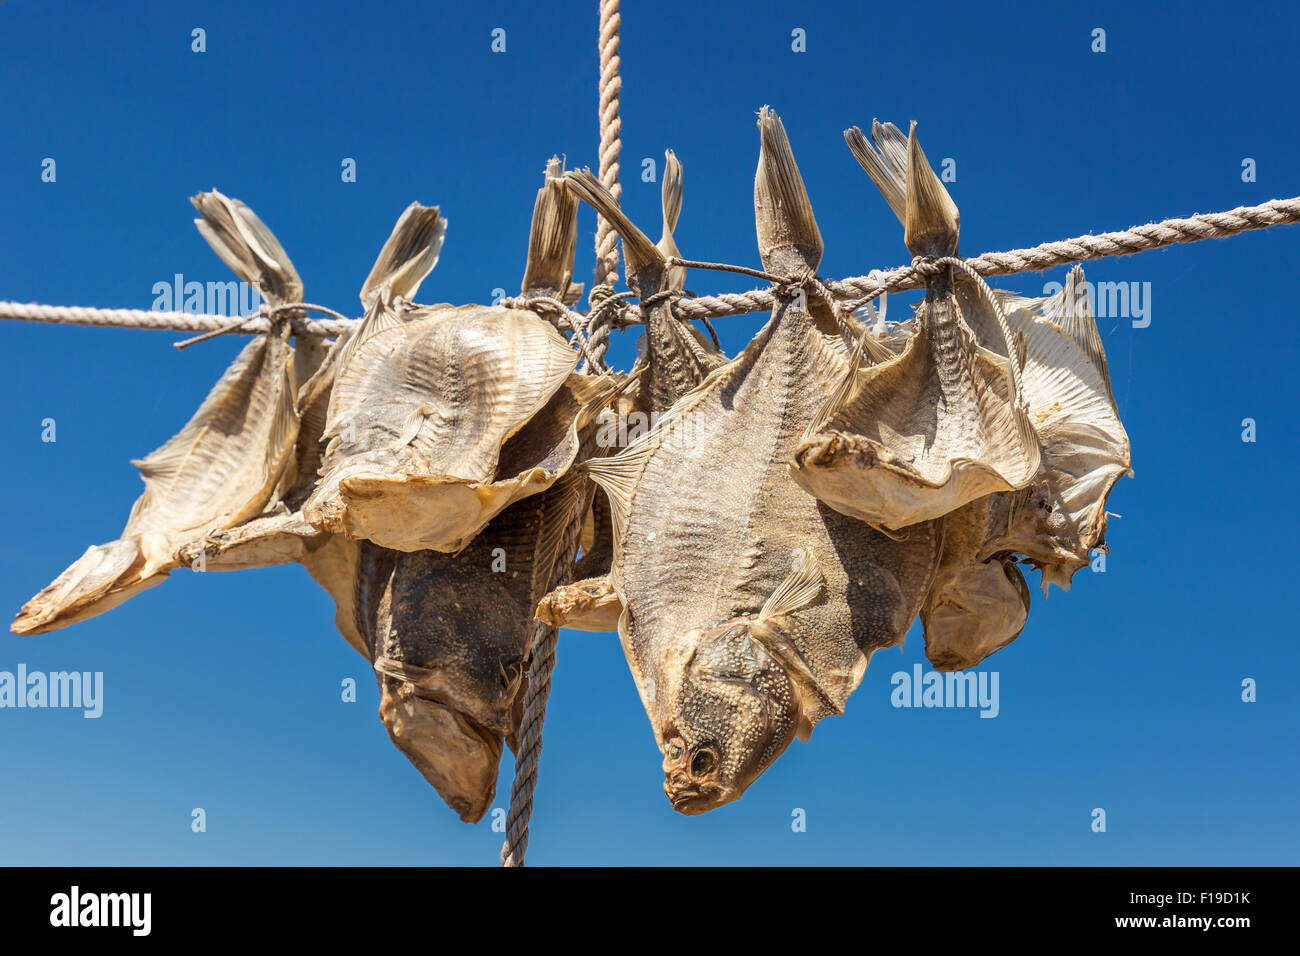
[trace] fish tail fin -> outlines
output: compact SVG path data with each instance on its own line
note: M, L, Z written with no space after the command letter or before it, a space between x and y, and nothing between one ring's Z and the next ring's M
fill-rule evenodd
M959 213L957 207L929 163L915 135L916 124L912 122L908 137L906 206L904 222L906 246L916 256L947 256L957 254L959 233Z
M553 156L546 166L544 185L538 190L531 222L527 261L521 291L555 295L562 298L567 295L572 277L577 237L577 198L565 184L560 158Z
M363 305L370 309L372 297L387 292L382 298L400 297L409 301L414 297L421 283L437 264L445 235L446 223L437 206L429 207L413 201L399 218L362 287L360 297Z
M795 161L789 140L779 116L765 105L759 113L760 153L754 188L756 228L760 256L768 270L781 272L804 266L815 270L822 256L823 242L801 174Z
M243 280L256 287L270 305L302 302L303 288L301 280L286 252L272 233L247 205L215 190L197 193L190 201L203 218L194 220L199 232L222 260Z
M631 274L648 267L664 266L664 255L647 236L628 219L613 196L588 169L571 171L565 174L564 178L574 192L610 224L622 239L627 272Z

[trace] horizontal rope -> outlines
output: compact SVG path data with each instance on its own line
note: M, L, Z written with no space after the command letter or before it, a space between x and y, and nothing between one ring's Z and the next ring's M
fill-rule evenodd
M1300 222L1300 197L1272 200L1256 206L1173 219L1116 232L1081 236L1025 249L987 253L964 261L983 278L1039 271L1061 265L1132 254L1182 243L1228 237L1244 232ZM184 312L57 306L0 301L0 318L49 323L202 332L226 329L236 317ZM693 320L771 310L777 299L771 288L677 300L673 307L674 314L681 319ZM909 265L872 275L821 281L838 300L865 299L882 294L918 289L925 285L924 266ZM291 321L295 334L337 336L352 325L351 321L295 319ZM615 326L640 325L637 306L623 304ZM269 327L266 318L258 318L235 331L245 334L264 333Z
M47 323L195 332L223 331L238 322L239 316L186 312L43 305L0 300L0 318ZM295 333L331 337L338 335L355 324L354 320L317 320L296 318L290 321ZM269 320L259 316L233 331L244 334L261 334L269 330Z

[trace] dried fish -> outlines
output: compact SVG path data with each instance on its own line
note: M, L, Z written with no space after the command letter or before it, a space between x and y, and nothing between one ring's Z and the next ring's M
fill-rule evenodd
M100 614L161 581L178 565L173 557L178 546L195 536L239 524L263 511L290 467L300 422L295 405L296 379L288 313L273 318L270 332L249 341L216 384L187 425L168 442L142 460L136 461L146 486L118 540L93 547L24 606L10 628L17 633L43 633ZM301 302L302 283L280 244L248 207L215 191L197 195L191 200L203 218L194 220L201 234L240 278L255 285L271 306Z
M442 231L425 228L432 211L414 204L395 227L362 293L369 301L366 317L341 354L329 404L328 445L321 470L323 478L303 507L304 516L315 527L396 550L459 551L493 517L512 502L546 489L571 465L576 454L578 421L589 395L586 384L571 375L578 356L561 334L531 311L498 307L468 306L407 307L403 304L436 259L429 244L440 244Z
M1033 484L1021 492L999 496L990 527L996 530L981 553L1018 552L1041 568L1044 594L1051 583L1068 591L1073 573L1088 564L1091 550L1105 547L1106 501L1119 477L1132 474L1130 445L1115 402L1102 343L1091 308L1083 270L1076 266L1057 295L1041 300L1011 300L1008 319L1024 357L1024 384L1034 426L1042 445L1042 464Z
M928 658L938 670L970 668L1015 638L1023 627L1029 606L1029 589L1012 557L1017 553L1041 569L1044 594L1052 582L1068 590L1072 573L1088 563L1090 549L1104 545L1106 498L1120 476L1131 472L1129 444L1114 401L1104 351L1089 305L1083 271L1076 266L1060 292L1049 299L1029 300L1003 297L1002 304L1022 363L1024 388L1042 451L1040 467L1033 483L1021 491L995 493L946 516L944 557L922 614ZM959 282L955 293L976 337L995 349L1002 339L994 312L971 282Z
M1030 607L1030 591L1012 555L1004 552L986 558L981 556L987 545L991 511L1000 495L996 494L975 500L941 519L943 527L943 546L939 567L921 610L926 656L936 671L961 670L975 666L988 656L1010 643L1023 631Z
M900 356L851 368L794 455L792 468L796 481L832 507L881 528L895 530L948 513L986 494L1025 488L1039 467L1039 447L1020 391L1018 357L1002 358L979 346L963 317L954 293L951 266L928 279L925 300L917 313L915 330ZM928 163L912 131L907 141L895 127L876 123L872 130L879 154L856 128L845 133L854 152L905 227L905 241L915 257L942 257L956 254L959 225L957 209Z
M638 377L637 388L612 415L610 426L639 414L645 426L703 380L709 372L725 363L727 358L694 328L673 316L671 299L665 298L642 308L646 327L632 375ZM673 234L682 208L683 167L672 150L667 150L661 196L663 233L656 245L623 214L616 201L589 172L568 174L576 192L611 222L624 241L629 285L643 301L684 287L685 267L667 265L666 258L680 256ZM622 604L607 577L613 557L612 523L608 503L599 495L592 505L592 538L573 577L580 579L541 600L536 618L553 626L607 632L616 630ZM599 453L608 454L614 446L608 441Z
M634 404L642 412L663 411L696 386L714 369L725 363L726 357L702 337L698 330L674 316L671 298L661 294L682 289L685 279L685 268L667 265L666 257L679 254L673 236L682 205L682 166L671 150L667 152L662 193L663 233L657 246L627 218L614 198L588 170L569 172L565 178L575 193L609 222L622 239L629 287L643 303L651 299L653 304L642 306L645 328L634 373L643 370Z
M533 608L550 587L572 541L567 535L586 507L586 478L571 472L542 493L515 503L493 519L465 550L454 556L434 551L404 553L380 549L367 541L362 546L361 626L370 649L381 692L380 714L393 741L463 820L479 820L493 799L503 738L515 748L527 655L534 629Z
M824 403L822 383L844 377L848 357L834 344L840 329L825 310L804 311L801 296L782 296L768 322L738 357L714 372L670 409L649 433L615 457L588 461L584 467L609 496L617 546L611 580L624 606L618 631L664 758L665 790L676 810L696 814L736 799L774 761L796 735L805 740L819 719L841 711L875 650L901 642L936 571L940 541L935 522L916 523L897 541L824 505L791 481L786 462ZM761 153L754 191L760 254L769 273L795 276L815 269L822 252L821 238L782 124L766 107L760 114Z

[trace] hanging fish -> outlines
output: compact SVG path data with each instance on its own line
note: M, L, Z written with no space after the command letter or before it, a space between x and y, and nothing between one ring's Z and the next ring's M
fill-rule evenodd
M964 319L953 291L953 270L949 266L927 280L926 297L917 314L915 329L900 356L851 368L795 453L792 468L795 480L835 509L884 529L895 530L946 514L988 493L1021 489L1031 481L1039 464L1039 449L1020 388L1018 358L1008 347L1009 361L979 346ZM907 141L894 126L877 124L872 128L878 154L855 127L845 133L852 149L904 226L906 244L915 257L943 257L956 255L959 226L958 210L921 151L913 129Z
M44 633L96 615L163 581L175 566L174 553L179 545L203 533L235 526L262 511L290 470L300 422L295 405L296 379L288 313L272 317L270 331L249 341L219 380L186 426L163 446L135 464L141 472L146 489L134 505L120 539L93 547L23 607L10 628L17 634ZM302 302L302 283L281 245L246 205L214 191L191 198L202 218L194 223L217 254L273 306Z
M546 491L505 508L460 554L388 551L363 542L359 614L381 690L380 715L394 743L465 822L480 820L494 795L503 738L516 750L528 650L534 632L533 612L538 600L552 587L562 565L570 560L587 494L585 477L571 472Z
M1041 300L1012 300L1006 316L1024 355L1025 392L1042 449L1042 463L1032 485L1018 493L999 496L991 527L997 530L983 551L1016 551L1041 569L1044 594L1052 583L1067 591L1074 572L1089 564L1091 550L1105 547L1106 500L1120 476L1132 475L1130 444L1115 402L1104 350L1091 308L1083 270L1076 266L1057 295Z
M612 412L598 436L617 435L620 422L633 438L675 402L701 383L710 371L726 363L725 355L691 326L675 317L670 297L640 308L646 330L639 344L639 353L631 374L639 377L635 390ZM671 150L667 150L661 192L662 228L660 241L656 245L622 213L618 203L589 171L568 173L567 179L574 190L613 226L623 240L628 285L643 302L665 292L684 289L686 268L667 264L666 257L681 257L673 235L682 209L683 166ZM606 632L615 631L622 606L610 582L609 570L613 555L612 524L608 503L601 495L592 502L592 538L574 575L576 580L544 598L538 607L537 619L557 627ZM616 443L608 438L600 442L602 454L610 454ZM639 415L640 425L630 425Z
M742 353L677 402L644 437L613 458L596 458L583 466L609 496L617 540L611 582L624 606L619 625L620 638L664 759L665 791L677 811L697 814L737 799L797 736L805 740L818 720L841 711L875 650L899 643L914 619L935 571L940 543L935 522L916 523L899 542L826 506L791 481L787 464L806 429L824 405L824 385L846 375L848 355L834 344L840 329L826 310L803 310L804 296L780 296L770 319ZM761 150L754 190L758 243L765 270L794 277L815 270L822 253L821 237L783 126L766 106L759 116Z
M532 312L514 308L444 305L409 308L403 288L421 279L436 260L429 243L411 241L421 208L415 203L394 229L362 293L368 304L365 319L340 354L330 402L327 436L331 439L321 468L323 478L303 507L304 516L314 527L398 550L459 551L493 517L512 502L548 488L572 464L577 451L577 419L587 397L573 373L578 354L553 326Z
M335 601L335 625L351 646L369 659L369 651L356 623L356 585L360 556L359 542L313 528L304 518L300 508L318 481L317 471L326 443L322 440L329 397L329 378L318 378L317 373L326 369L335 350L317 336L299 336L295 341L295 366L308 381L299 389L298 400L301 422L294 456L295 468L285 470L294 479L278 493L262 514L232 528L214 531L187 542L176 551L176 563L205 571L245 570L299 562Z
M971 667L1015 638L1023 627L1029 606L1029 589L1013 557L1017 554L1041 569L1044 594L1053 582L1067 590L1074 571L1088 564L1090 549L1104 546L1105 502L1118 477L1131 472L1129 444L1114 401L1104 351L1090 307L1082 268L1074 268L1057 296L1031 301L1003 295L1000 300L1023 370L1023 386L1043 455L1034 481L1022 491L994 493L945 517L944 558L922 613L927 655L938 670ZM1002 340L996 312L972 281L958 281L956 293L963 312L979 342L996 351Z

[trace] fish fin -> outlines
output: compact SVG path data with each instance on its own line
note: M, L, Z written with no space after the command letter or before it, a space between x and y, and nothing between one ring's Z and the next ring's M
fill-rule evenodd
M428 207L413 201L400 216L364 284L359 297L369 311L372 297L386 291L384 298L400 297L409 301L414 297L421 283L435 267L439 258L445 234L446 222L440 215L439 206Z
M532 600L535 606L553 586L568 532L575 521L584 518L578 513L586 501L588 486L586 477L578 471L570 471L560 478L545 492L540 504L543 511L534 548Z
M286 252L276 238L247 205L213 190L191 197L191 202L203 218L194 221L201 234L221 259L243 280L256 287L269 304L275 305L302 301L303 284Z
M665 257L681 257L673 236L681 212L683 191L682 182L682 165L671 149L665 151L665 165L663 170L661 200L663 225L662 234L657 247ZM684 288L687 270L681 266L673 266L668 269L668 274L662 288L666 290L679 290Z
M1070 272L1062 289L1044 304L1043 311L1044 317L1056 325L1077 342L1101 376L1110 403L1118 412L1108 368L1108 364L1098 328L1093 313L1083 267L1076 265Z
M870 329L864 329L857 341L849 357L848 364L842 377L816 417L805 430L803 437L807 441L827 428L837 412L847 404L853 392L866 340L873 337Z
M916 256L940 256L956 255L958 247L960 217L957 207L927 160L915 134L916 123L911 123L908 141L907 189L904 223L906 247Z
M798 548L793 551L791 572L769 597L758 614L759 620L767 620L793 613L815 601L825 586L825 577L812 552L803 548Z
M780 272L803 266L815 270L822 256L823 242L801 174L795 161L790 143L780 117L765 105L759 113L760 153L754 188L756 227L760 256L768 270Z
M656 445L645 440L648 436L655 433L653 429L629 445L617 455L589 459L577 466L604 490L609 500L615 543L622 541L636 488L643 470L656 450Z
M577 217L578 199L564 182L561 160L553 156L546 166L544 186L537 192L530 229L527 261L521 291L559 295L568 290L573 271L577 237Z
M597 211L599 215L606 219L622 239L627 272L634 273L648 267L663 267L664 255L647 236L630 221L622 211L617 200L611 194L588 169L567 172L564 178L574 192Z
M373 661L373 668L378 673L419 687L429 685L436 672L431 669L414 665L385 656L380 656Z
M871 179L901 223L905 224L906 208L906 169L907 139L895 125L873 121L872 137L874 147L857 126L844 131L844 137L852 153Z

